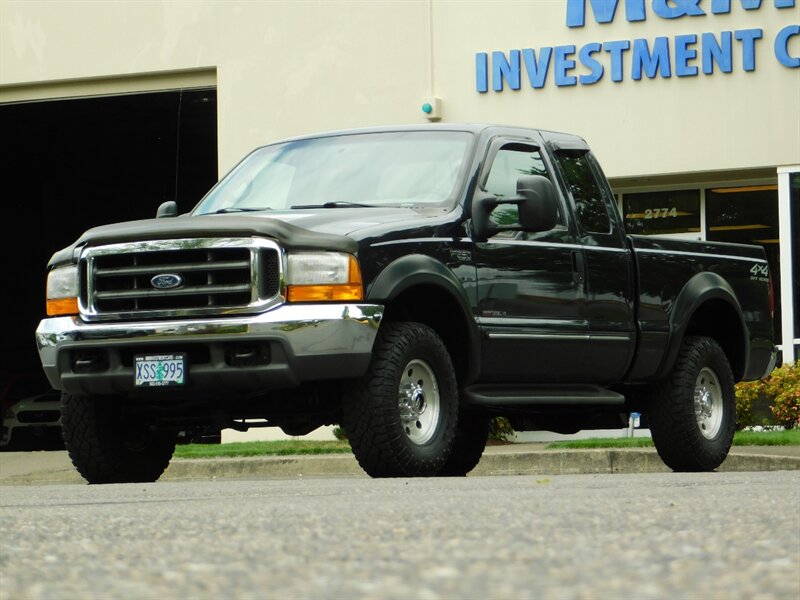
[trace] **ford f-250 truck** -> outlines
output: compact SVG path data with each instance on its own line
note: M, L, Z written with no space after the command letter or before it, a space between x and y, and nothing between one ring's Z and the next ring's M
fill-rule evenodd
M74 465L90 483L157 480L170 461L179 431L190 434L275 425L292 435L303 435L324 424L341 423L362 468L372 477L464 475L476 465L485 447L489 418L504 414L516 430L542 429L560 432L623 427L632 411L642 413L662 460L674 470L712 470L721 464L730 448L735 424L734 381L761 378L774 364L771 285L765 253L758 247L627 235L607 181L584 139L572 135L512 127L465 125L425 125L336 132L292 139L258 148L230 172L187 214L178 216L174 201L161 204L157 218L93 228L49 261L47 313L35 333L42 364L51 384L62 393L62 434Z

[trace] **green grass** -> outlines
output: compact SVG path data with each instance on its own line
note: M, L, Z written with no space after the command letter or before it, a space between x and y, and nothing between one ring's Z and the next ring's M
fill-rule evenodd
M242 442L223 444L190 444L177 446L174 456L178 458L207 458L230 457L265 456L301 455L340 454L352 453L348 442L334 441L318 441L288 440L286 441L274 441Z
M777 446L800 445L800 428L786 431L763 432L745 431L736 432L733 443L734 446ZM547 449L580 449L653 447L651 438L637 438L596 438L581 440L574 440L555 442L548 445Z
M589 449L612 448L632 448L653 447L653 441L649 438L642 437L640 438L595 438L554 442L547 445L546 449Z
M196 444L180 445L176 448L175 458L208 458L231 457L300 455L341 454L352 453L349 444L344 441L320 441L289 440L279 441L244 442L224 444ZM800 445L800 428L788 431L762 432L743 431L735 433L734 446L771 446ZM643 437L635 438L598 438L557 442L547 445L549 449L639 448L653 446L652 439Z
M791 430L764 432L745 431L737 432L734 437L734 445L743 446L790 446L800 445L800 429L795 428Z

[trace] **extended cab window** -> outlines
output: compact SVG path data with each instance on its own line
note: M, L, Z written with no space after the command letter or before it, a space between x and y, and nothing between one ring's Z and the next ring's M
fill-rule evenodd
M598 233L605 234L610 233L611 225L606 203L602 189L593 171L586 152L582 151L558 151L556 155L570 192L573 198L578 221L583 231L587 233Z
M520 177L528 175L539 175L547 177L547 172L539 150L534 146L518 143L510 143L501 147L495 155L483 188L494 197L512 197L517 195L517 181ZM491 219L499 225L519 225L519 213L517 205L500 205L492 211ZM505 237L513 236L513 232L502 232L500 236Z

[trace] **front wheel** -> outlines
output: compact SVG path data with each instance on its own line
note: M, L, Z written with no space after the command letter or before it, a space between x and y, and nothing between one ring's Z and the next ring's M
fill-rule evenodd
M653 440L659 455L667 466L676 471L710 471L720 466L725 459L732 443L736 423L734 381L726 355L717 342L711 338L688 336L683 342L673 370L669 377L659 385L649 403L647 414Z
M462 412L459 416L453 447L450 456L438 475L442 476L459 477L465 476L478 465L485 449L489 431L489 417L485 415L466 412Z
M383 323L377 338L371 363L365 376L344 391L342 423L359 464L371 477L413 477L437 475L447 462L453 447L458 410L457 384L450 357L444 344L433 329L419 322Z
M176 446L177 433L153 430L140 418L126 413L121 399L112 397L101 397L63 394L61 401L61 417L63 438L71 460L81 475L91 484L137 482L155 482L167 467Z

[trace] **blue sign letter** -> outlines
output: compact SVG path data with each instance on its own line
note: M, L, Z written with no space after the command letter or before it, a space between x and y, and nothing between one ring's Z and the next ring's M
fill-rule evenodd
M706 33L702 34L702 69L704 74L713 74L714 70L714 61L718 64L721 71L727 73L732 72L732 32L728 31L721 32L721 44L718 43L713 33Z
M519 50L511 50L509 54L510 58L510 64L503 52L497 51L492 52L492 76L493 90L498 92L503 90L503 78L507 79L510 88L516 90L520 90L520 54Z
M671 78L670 66L669 43L667 37L657 37L654 41L652 54L650 53L647 40L642 38L634 40L632 60L632 78L640 81L643 69L646 76L651 79L655 77L658 69L662 78Z
M760 29L748 29L746 30L739 30L734 33L736 39L742 42L742 58L743 68L746 72L755 70L755 44L756 40L761 39L764 32Z
M677 77L694 76L698 75L698 67L687 64L698 56L696 49L689 47L695 45L698 37L694 34L687 35L679 35L674 38L675 66L675 73Z
M581 75L579 79L582 85L594 84L603 77L604 69L600 62L593 58L592 54L599 52L602 48L601 43L588 43L581 48L579 54L580 61L583 65L591 70L591 74L587 75Z
M590 0L590 4L597 23L609 23L613 21L618 3L618 0ZM586 4L586 0L567 0L567 4L566 23L568 27L583 27L585 24ZM644 0L625 0L626 16L628 21L644 21L646 17L645 10Z
M731 0L712 0L711 11L714 14L728 14L731 10ZM740 4L744 10L755 10L760 8L762 0L740 0ZM795 6L796 0L774 0L774 6L779 9L784 8L791 8Z
M698 7L700 0L653 0L653 10L659 16L666 19L673 19L685 16L704 16L705 12Z
M488 69L488 55L484 52L476 53L475 57L476 77L476 88L479 93L484 93L488 91L488 77L487 73Z
M623 78L623 69L622 64L623 52L630 50L630 42L626 40L622 40L618 41L606 42L603 49L611 55L611 80L614 82L620 82Z
M535 49L522 49L522 55L530 84L535 90L543 87L545 83L550 62L552 51L552 47L542 47L539 52L539 57L537 61Z
M796 68L800 67L800 56L794 57L789 54L788 49L788 42L790 37L800 35L800 25L789 25L781 30L776 37L774 45L775 54L780 63L789 68Z
M576 49L574 45L565 45L563 46L558 46L554 48L554 78L557 86L569 86L576 85L577 81L576 77L572 75L567 75L567 71L574 69L576 65L575 60L567 57L574 55Z

